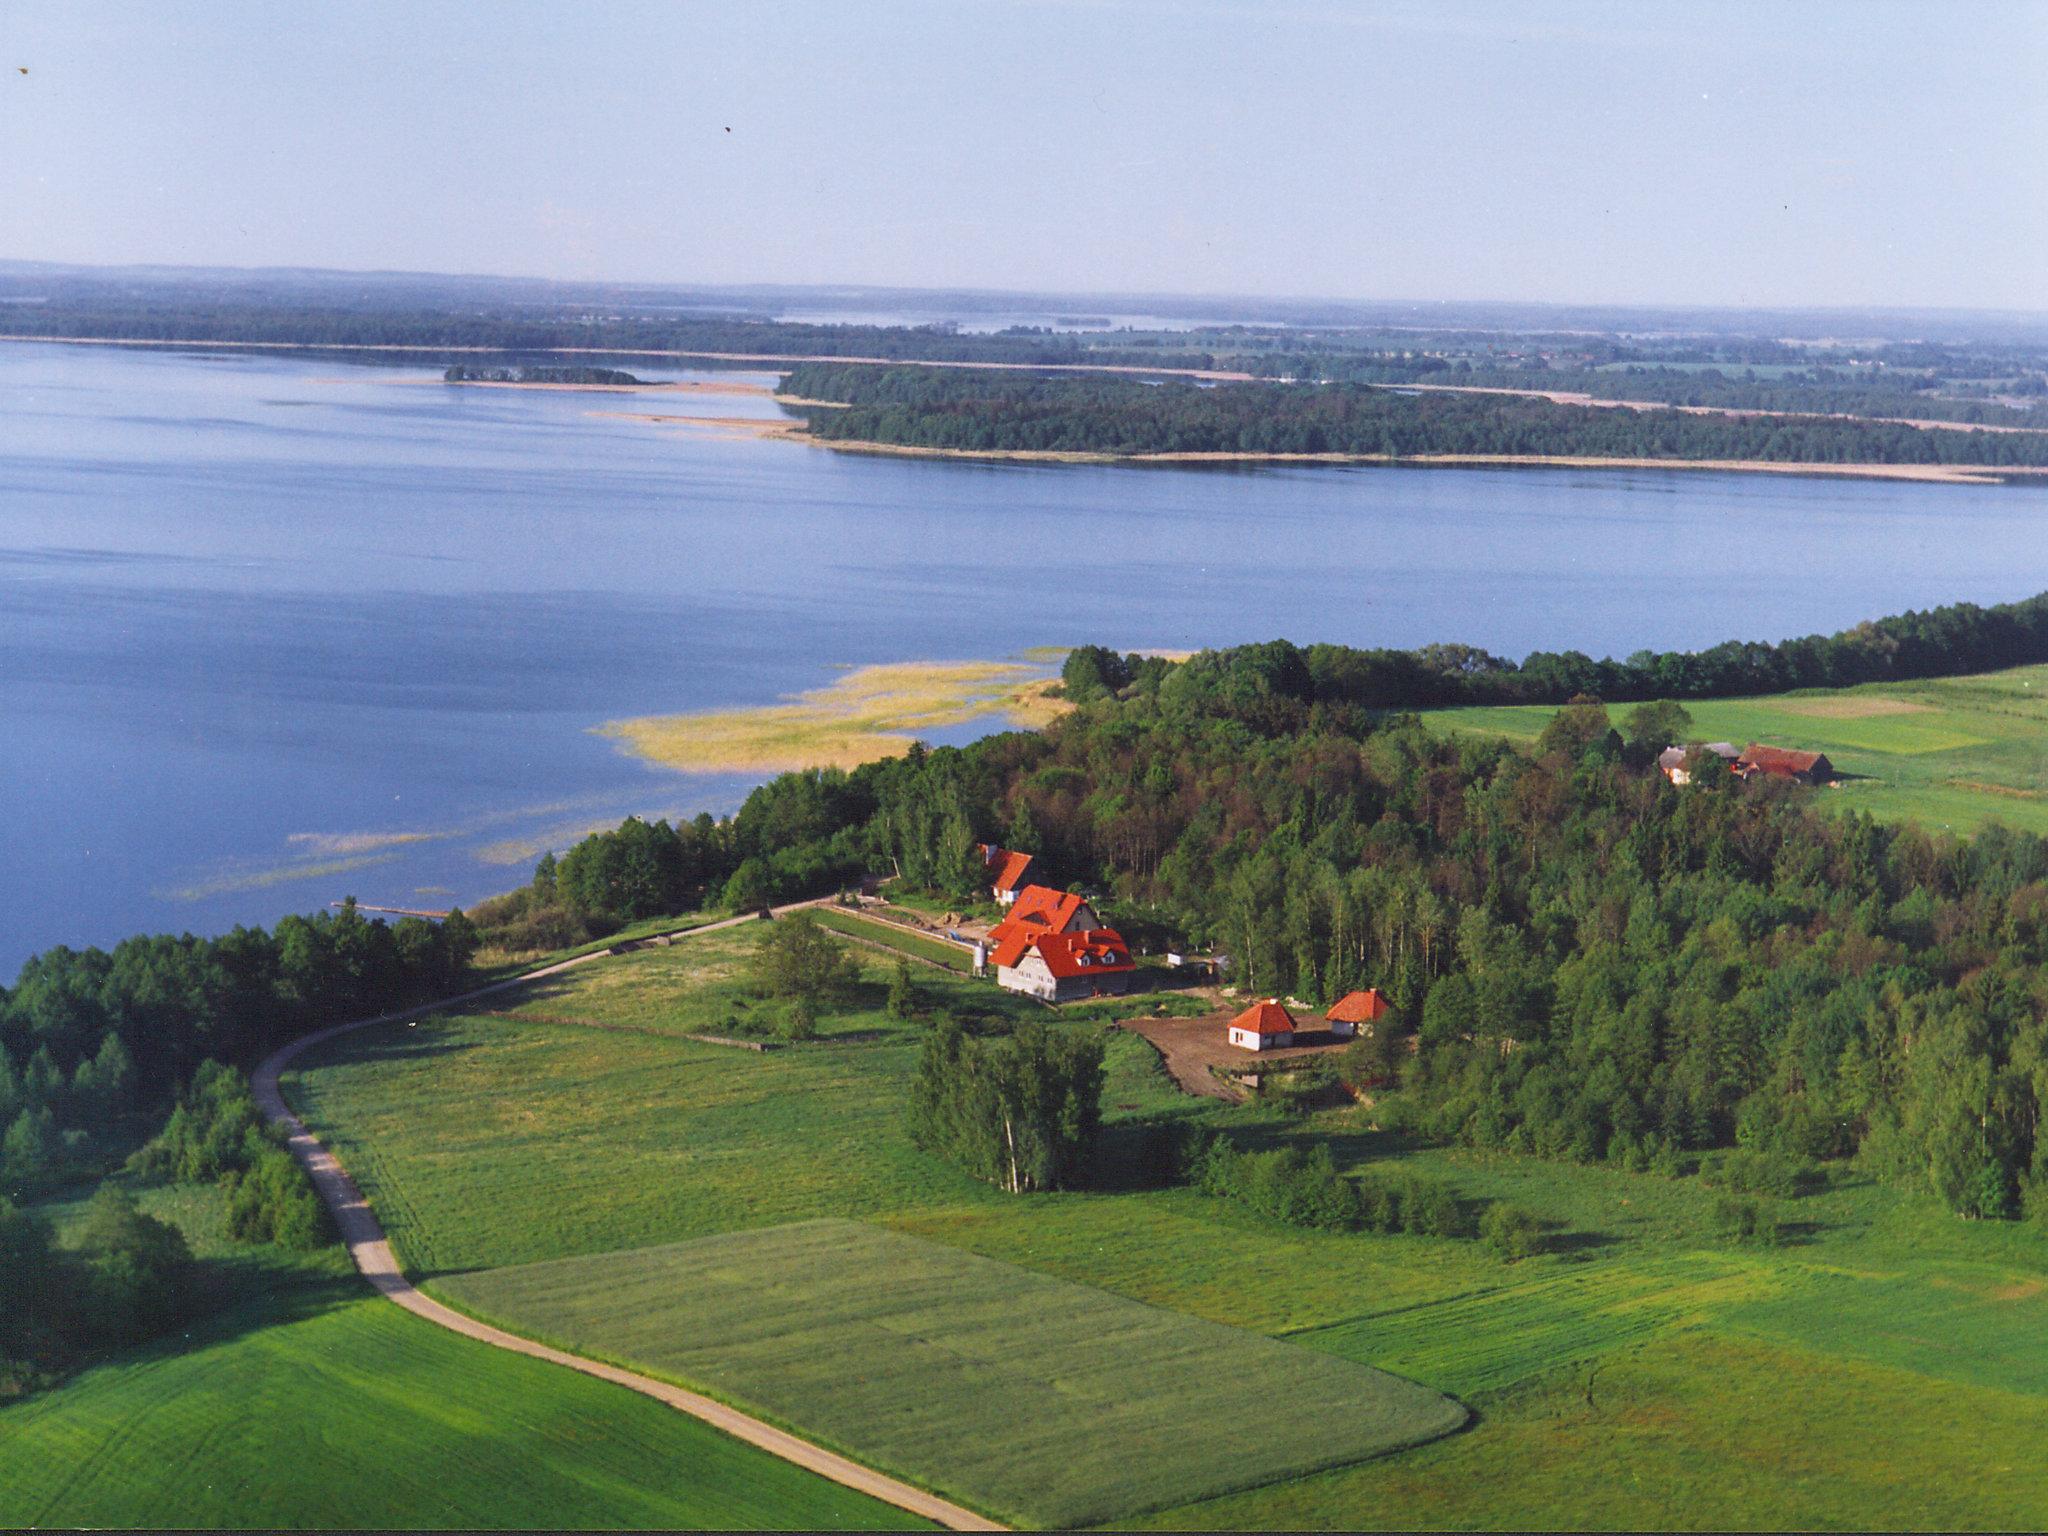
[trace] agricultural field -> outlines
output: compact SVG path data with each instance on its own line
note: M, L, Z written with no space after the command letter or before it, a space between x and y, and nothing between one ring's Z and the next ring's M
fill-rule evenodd
M879 1011L887 957L862 952L872 998L824 1024L821 1042L760 1055L641 1031L711 1027L735 1005L751 927L621 959L563 979L502 1017L441 1019L334 1041L287 1085L363 1180L411 1265L445 1295L492 1281L453 1272L596 1254L841 1216L1162 1309L1283 1339L1299 1348L1386 1370L1469 1404L1474 1425L1436 1444L1158 1512L1160 1525L1627 1526L1670 1524L1678 1507L1696 1524L2013 1527L2048 1519L2048 1472L2031 1452L2048 1421L2048 1240L2034 1225L1960 1222L1920 1198L1835 1167L1821 1191L1780 1203L1793 1240L1781 1249L1736 1247L1715 1234L1715 1191L1696 1180L1414 1145L1376 1130L1364 1108L1297 1117L1179 1095L1145 1043L1121 1031L1108 1037L1106 1187L1016 1199L981 1186L909 1146L901 1109L920 1031ZM1231 1126L1255 1146L1313 1135L1351 1172L1407 1173L1449 1185L1469 1207L1506 1199L1544 1219L1552 1251L1510 1264L1468 1239L1318 1233L1283 1226L1188 1189L1120 1188L1129 1129L1160 1117ZM1005 1005L993 987L919 969L930 999L963 1012ZM794 1399L784 1416L798 1429L832 1432ZM656 1337L615 1346L659 1364Z
M309 1258L221 1245L217 1189L153 1190L143 1203L183 1227L225 1303L181 1337L125 1355L0 1410L0 1525L219 1527L904 1528L911 1516L811 1474L636 1394L452 1335L369 1294L337 1248Z
M1414 1383L1339 1359L868 1225L827 1219L643 1250L450 1277L439 1289L465 1310L569 1348L667 1375L809 1432L853 1456L1019 1523L1058 1528L1123 1518L1139 1511L1360 1460L1443 1435L1465 1421L1464 1408Z
M2048 666L2031 666L1991 674L1749 698L1685 701L1699 739L1773 745L1825 752L1845 779L1827 792L1822 803L1888 820L1916 818L1930 829L1966 833L1994 820L2018 829L2048 834ZM1423 716L1435 729L1490 733L1532 742L1555 713L1554 706L1484 706L1427 711ZM1613 706L1610 712L1619 722L1629 706Z

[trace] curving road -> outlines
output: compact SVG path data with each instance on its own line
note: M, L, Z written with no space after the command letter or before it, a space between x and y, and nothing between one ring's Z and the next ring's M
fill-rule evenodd
M824 1449L711 1398L632 1371L558 1350L465 1316L425 1295L406 1279L376 1215L337 1158L285 1103L278 1080L285 1067L307 1048L352 1031L458 1005L607 957L601 950L418 1008L328 1027L294 1041L270 1055L252 1074L252 1092L264 1115L287 1132L291 1151L304 1167L334 1216L355 1266L380 1294L413 1314L472 1339L569 1368L638 1391L788 1461L956 1531L1000 1531L1008 1528L958 1505ZM717 930L756 920L744 916L683 931L677 937ZM780 913L817 903L805 902L775 909Z

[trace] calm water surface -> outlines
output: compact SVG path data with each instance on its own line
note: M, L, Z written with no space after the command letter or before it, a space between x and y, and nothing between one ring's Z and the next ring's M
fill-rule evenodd
M213 931L338 899L435 908L517 884L540 850L627 815L731 809L745 781L679 775L628 759L589 728L619 716L760 703L828 682L846 663L1004 656L1041 644L1194 647L1271 638L1405 645L1455 638L1509 654L1576 647L1596 654L1821 632L1912 606L2013 599L2048 587L2048 491L1669 472L1276 469L1209 471L891 461L644 425L592 412L772 414L760 398L644 397L445 388L412 371L351 368L315 357L210 356L0 345L0 735L0 976L49 944L108 943L138 929Z

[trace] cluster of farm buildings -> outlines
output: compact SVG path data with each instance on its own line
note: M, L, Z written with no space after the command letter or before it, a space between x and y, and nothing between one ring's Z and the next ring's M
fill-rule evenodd
M1118 931L1104 925L1085 896L1031 882L1033 855L990 845L979 846L993 899L1007 911L988 933L986 963L993 965L999 986L1054 1003L1125 994L1137 969L1129 946ZM1277 998L1253 1003L1226 1026L1229 1044L1254 1052L1291 1047L1306 1036L1318 1034L1341 1040L1368 1032L1393 1009L1377 987L1350 993L1328 1009L1317 1026L1304 1026Z
M1830 783L1836 776L1833 766L1824 754L1752 744L1740 750L1728 742L1707 743L1696 750L1676 745L1668 747L1659 755L1658 765L1674 785L1689 784L1694 770L1717 760L1739 779L1780 778L1812 785Z

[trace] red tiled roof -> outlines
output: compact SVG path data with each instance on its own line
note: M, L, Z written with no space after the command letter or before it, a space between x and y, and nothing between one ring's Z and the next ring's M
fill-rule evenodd
M1072 924L1086 900L1079 894L1058 892L1046 886L1026 885L1017 895L1009 913L990 930L989 938L1000 946L1014 935L1034 931L1063 932Z
M1760 745L1751 743L1738 760L1738 764L1773 774L1794 775L1809 773L1824 759L1822 754Z
M1078 976L1132 971L1136 968L1120 935L1113 929L1094 929L1072 933L1041 933L1030 943L1038 952L1056 979Z
M1342 998L1326 1012L1325 1018L1334 1022L1362 1023L1374 1021L1391 1012L1391 1005L1378 988L1352 991Z
M1261 1035L1295 1032L1297 1025L1288 1010L1272 998L1252 1005L1230 1022L1229 1028L1245 1030Z
M980 845L984 860L985 869L993 889L1000 892L1014 890L1023 879L1033 861L1033 855L1017 851L1007 850L992 844Z

